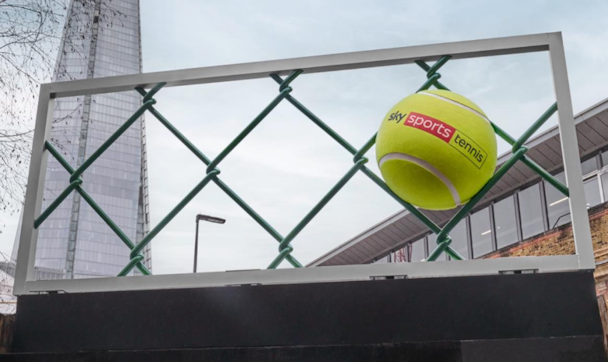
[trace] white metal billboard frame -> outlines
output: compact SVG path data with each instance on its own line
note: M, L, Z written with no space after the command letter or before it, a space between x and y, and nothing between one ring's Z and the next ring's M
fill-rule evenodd
M358 52L209 67L41 84L18 254L14 290L15 295L60 291L72 293L84 292L201 287L219 286L366 280L390 276L411 278L494 274L517 271L556 272L560 271L591 270L595 268L593 249L584 193L580 161L562 37L559 33L550 33ZM303 70L304 74L414 63L418 60L435 61L445 55L458 59L549 51L558 112L558 120L566 181L570 194L569 203L576 251L576 255L520 257L486 260L472 260L445 262L359 265L269 270L257 270L186 274L138 276L67 280L35 280L34 266L38 232L33 226L35 218L41 213L42 201L48 153L43 146L50 136L55 98L128 91L138 87L149 89L161 82L167 82L166 87L265 78L271 74L286 75L295 70Z

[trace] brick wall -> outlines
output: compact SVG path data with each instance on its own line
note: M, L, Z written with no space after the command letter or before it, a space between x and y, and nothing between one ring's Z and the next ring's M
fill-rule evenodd
M483 257L488 258L525 256L557 255L567 255L574 254L575 250L573 239L571 224L566 224L557 228L496 251ZM597 206L588 210L590 217L590 225L596 262L598 264L594 274L596 281L596 293L599 297L603 295L608 301L608 202Z
M6 315L0 314L0 354L10 352L10 348L12 344L15 324L15 315Z
M588 209L596 265L596 269L594 273L597 299L604 331L604 347L608 355L608 202ZM490 258L526 256L557 255L570 255L575 253L571 223L565 225L498 250L483 257Z

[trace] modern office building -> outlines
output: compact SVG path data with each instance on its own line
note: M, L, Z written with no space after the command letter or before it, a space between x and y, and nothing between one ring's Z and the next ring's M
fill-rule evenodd
M53 81L63 81L140 73L142 69L139 0L97 0L93 1L72 1L68 10ZM40 227L36 255L36 269L46 273L37 273L39 278L83 278L105 276L116 276L129 261L129 250L115 234L77 193L73 192L49 217ZM127 130L83 175L83 187L131 240L139 241L148 230L149 215L146 154L145 125L143 117ZM51 142L59 149L74 168L79 167L141 104L141 96L133 91L129 92L61 98L56 100L51 138ZM68 186L69 175L53 157L48 157L43 204L43 210ZM151 249L145 249L145 264L151 269ZM11 259L16 260L19 241L18 231Z
M574 249L567 198L519 161L489 192L474 210L451 232L452 246L467 259L523 256L574 254ZM608 98L578 114L575 118L586 198L597 265L596 275L596 289L599 296L604 295L608 298L607 286L608 276ZM436 237L420 221L404 210L375 225L311 263L311 266L420 261L426 258L436 244ZM530 140L526 145L529 149L527 154L534 160L565 183L559 134L557 126ZM446 223L459 209L444 211L424 212L435 222L441 225ZM498 166L505 162L512 154L508 153L498 158Z

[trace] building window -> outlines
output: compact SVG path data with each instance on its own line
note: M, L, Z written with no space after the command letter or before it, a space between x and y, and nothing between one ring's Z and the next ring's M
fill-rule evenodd
M492 251L492 240L489 208L485 208L471 215L471 228L473 251L473 257L476 258Z
M428 257L429 254L434 250L437 245L436 241L437 239L437 235L433 233L429 234L428 234L426 238L427 247L427 251L426 256Z
M494 216L498 249L517 242L518 240L516 225L514 201L513 195L494 204Z
M543 215L542 208L539 185L537 184L518 192L518 198L523 238L527 238L531 236L536 235L544 231Z
M452 242L450 246L461 255L466 259L468 259L468 242L466 226L466 219L460 222L450 233L450 237L452 238Z
M604 151L606 152L601 153L602 166L608 166L608 151Z
M424 239L422 239L411 243L411 257L408 259L412 262L418 262L424 259L425 257L425 245Z
M586 200L587 209L588 208L595 206L601 203L601 198L599 186L597 177L594 177L584 182L584 189Z
M595 156L591 158L583 162L582 162L581 166L582 170L582 174L583 176L595 171L598 169L597 158Z
M549 221L549 227L552 228L571 222L568 198L545 180L545 189ZM554 177L565 185L565 176L563 172Z

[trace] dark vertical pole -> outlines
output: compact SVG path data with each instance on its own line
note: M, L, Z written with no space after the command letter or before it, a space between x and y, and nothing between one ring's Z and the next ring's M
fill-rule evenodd
M196 223L195 240L194 257L194 261L193 272L195 273L197 272L197 268L198 248L198 244L199 224L199 219L197 215L196 219Z
M540 180L539 185L539 189L541 201L541 210L543 221L544 231L551 229L551 226L549 222L548 211L548 204L546 196L545 187L545 181Z
M472 231L471 224L469 215L468 216L464 218L466 229L466 231L468 252L469 261L470 260L474 259L474 252L473 248Z
M513 195L513 196L515 215L515 220L517 236L516 238L518 242L523 240L523 231L519 202L519 191Z

